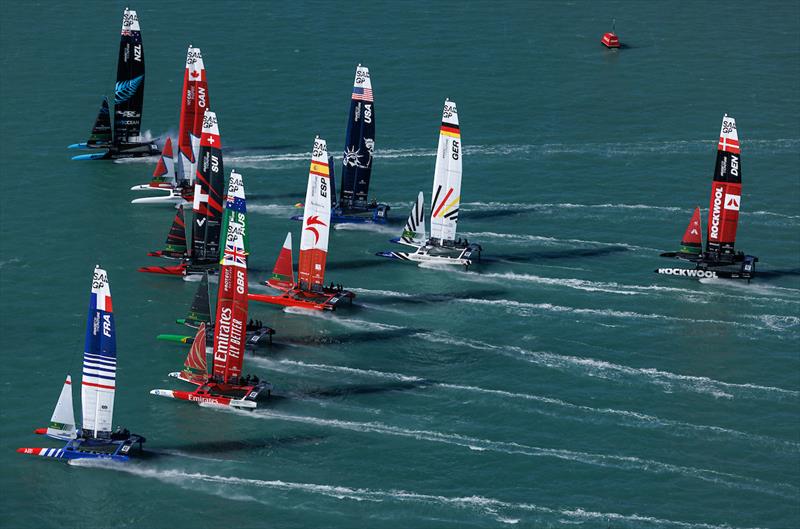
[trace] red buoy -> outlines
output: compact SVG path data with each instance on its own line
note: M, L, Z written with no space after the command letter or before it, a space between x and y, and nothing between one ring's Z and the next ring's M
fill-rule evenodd
M614 32L609 32L604 34L601 40L602 44L609 48L620 48L620 44L618 36Z

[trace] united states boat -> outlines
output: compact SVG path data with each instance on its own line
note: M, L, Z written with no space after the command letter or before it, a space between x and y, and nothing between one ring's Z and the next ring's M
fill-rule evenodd
M431 221L430 239L424 240L424 207L422 193L418 196L401 237L392 241L417 248L414 252L387 251L376 253L380 256L408 261L462 265L466 267L470 266L475 258L480 259L482 249L480 245L455 237L461 196L462 162L463 150L456 104L448 99L444 106L439 138L432 194Z
M224 176L220 137L216 114L208 109L204 114L192 207L193 211L193 219L191 227L191 244L187 246L183 214L180 208L174 219L167 237L166 249L148 253L152 256L181 260L179 264L166 266L150 266L138 268L140 272L180 276L201 275L207 271L214 273L219 266L220 254L220 229L222 217Z
M205 110L210 106L207 80L201 50L190 45L187 52L182 94L178 140L178 164L174 163L171 139L167 139L163 152L150 183L134 186L130 190L139 191L163 191L161 195L135 199L131 203L192 203L197 163L199 155L199 147Z
M211 314L208 275L206 272L199 284L188 313L186 317L175 321L195 330L203 323L206 327L206 333L207 345L213 346L214 333L213 335L214 323ZM258 321L250 319L246 327L246 347L253 348L270 345L272 341L272 337L275 333L274 329L263 325ZM190 336L175 334L159 334L156 339L187 344L192 344L195 336Z
M258 401L270 395L272 387L269 383L250 376L242 377L242 371L246 341L246 330L248 319L247 246L246 206L242 176L232 172L228 198L226 202L226 237L221 263L216 312L212 369L209 375L206 358L206 325L201 323L196 334L182 371L169 374L198 386L192 391L154 389L149 393L159 396L196 402L202 405L227 406L241 408L256 408Z
M330 197L332 202L331 215L331 223L386 223L390 206L369 199L369 189L374 158L376 120L370 74L368 68L359 64L356 70L351 99L342 165L341 184L339 190L340 194L337 201L333 169L333 164L329 163L331 188ZM303 220L304 216L297 215L292 220Z
M683 237L679 252L661 253L662 257L675 258L695 264L695 269L677 268L659 268L655 272L659 274L698 278L714 278L751 279L755 274L755 264L759 258L734 250L741 200L741 164L740 147L735 119L726 114L723 118L718 145L715 169L712 186L707 227L706 248L703 252L700 207L696 208Z
M112 130L108 100L104 97L97 117L89 138L85 143L71 144L68 148L105 149L105 152L73 156L73 160L113 159L157 155L160 151L155 141L143 138L140 133L142 116L145 79L145 65L142 38L136 11L125 8L123 16L114 99L114 121Z
M67 376L48 427L38 429L34 432L67 443L63 448L18 448L20 453L67 460L84 459L97 459L123 462L128 461L130 456L141 451L145 438L119 428L112 432L112 425L116 380L117 363L115 329L110 288L106 271L97 266L93 274L86 333L81 386L82 418L81 428L77 427L74 414L71 376Z
M267 281L267 285L280 290L280 295L249 294L250 300L280 305L318 310L334 310L342 300L352 301L356 294L343 289L325 286L325 274L331 218L331 190L328 156L325 140L316 137L314 145L308 180L299 256L298 281L294 279L292 260L291 235L288 235L276 263L272 278Z

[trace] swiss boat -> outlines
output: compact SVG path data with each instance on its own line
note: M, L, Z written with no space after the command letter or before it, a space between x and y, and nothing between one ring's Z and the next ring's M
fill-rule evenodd
M168 138L150 184L135 185L131 190L138 191L163 191L161 195L135 199L131 203L164 203L179 204L192 202L196 170L204 113L210 104L206 75L201 50L190 45L187 52L182 94L178 140L178 165L174 164L171 139Z
M155 141L142 138L140 133L143 105L145 78L145 68L143 46L137 12L126 8L123 15L114 100L114 122L112 130L108 100L104 97L97 117L89 138L85 143L71 144L68 148L105 149L105 152L79 155L72 158L74 160L114 159L158 155L160 150Z
M191 245L187 247L186 243L185 226L182 209L178 210L167 237L167 245L165 249L149 253L147 255L180 260L180 264L167 266L150 266L138 268L140 272L180 276L201 275L207 272L214 273L219 266L220 256L220 230L222 214L224 177L220 137L216 114L207 109L204 114L192 207L193 211L193 220L191 230Z
M216 314L212 369L209 375L206 357L206 325L201 322L181 372L170 373L170 375L198 386L194 391L159 389L151 390L151 394L164 397L195 402L202 405L223 406L251 409L257 407L257 402L271 394L272 384L252 376L242 377L242 371L245 349L248 313L247 250L246 203L241 175L231 172L231 180L238 186L234 200L230 195L226 203L226 239L221 263Z
M377 253L378 256L422 263L436 263L462 265L468 268L475 259L480 260L482 249L480 245L461 238L456 239L456 230L461 196L462 158L463 151L456 104L449 99L445 101L439 139L432 194L431 221L431 237L425 240L423 216L424 212L423 197L420 193L407 222L401 237L391 241L413 247L416 251L386 251Z
M121 428L112 431L117 363L115 329L110 288L106 271L97 266L93 274L87 323L81 387L82 425L77 428L74 414L71 377L67 375L48 427L36 429L35 433L60 441L66 441L64 448L18 448L20 453L67 460L88 459L110 460L121 462L128 461L131 455L141 451L145 438Z
M213 346L214 333L213 335L214 323L211 314L208 274L206 272L199 284L188 313L186 317L175 321L195 330L203 323L206 327L207 346ZM246 347L253 348L270 345L274 334L275 330L251 319L246 326ZM187 344L192 344L195 336L190 336L174 334L159 334L156 339Z
M249 294L249 300L291 307L297 307L316 310L334 310L343 299L351 302L356 295L340 287L325 287L325 273L331 218L331 189L328 156L325 140L316 137L314 145L308 179L299 255L298 280L295 282L292 261L291 234L288 235L276 262L272 277L265 284L281 291L280 295Z
M390 206L368 198L375 144L375 112L372 87L368 68L359 64L356 69L351 99L342 165L341 185L339 190L340 194L337 201L333 169L333 164L329 160L332 205L331 212L331 223L386 223ZM304 215L292 216L293 220L303 220Z
M750 281L755 274L755 264L759 258L734 250L741 200L741 176L742 170L739 139L735 119L726 114L723 118L718 145L715 169L712 186L707 227L706 248L703 252L701 232L700 207L696 208L682 239L680 251L662 253L661 257L674 258L694 264L695 269L679 268L659 268L655 272L659 274L698 278L713 278L744 279Z

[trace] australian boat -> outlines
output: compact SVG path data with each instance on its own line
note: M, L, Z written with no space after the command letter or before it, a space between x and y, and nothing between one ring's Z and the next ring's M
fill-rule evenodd
M143 138L141 134L141 126L145 80L145 67L143 45L140 27L136 11L125 8L123 15L114 99L114 116L112 129L108 99L104 97L89 139L83 143L73 144L68 147L96 150L106 150L103 152L74 156L72 160L90 160L138 157L158 155L160 150L155 141Z
M48 427L38 429L34 432L67 443L61 448L18 448L20 453L65 460L94 459L126 462L133 455L141 452L145 438L121 428L112 431L112 425L116 380L117 362L115 328L111 295L107 272L98 266L93 274L87 323L81 387L82 423L78 429L74 414L71 377L67 375Z
M224 406L249 409L256 408L258 401L271 396L272 385L258 377L242 376L248 316L247 249L247 228L245 195L241 175L232 172L231 179L237 187L235 193L229 193L226 203L225 231L226 235L220 270L215 326L212 369L208 372L206 353L206 327L204 323L200 324L186 359L183 370L169 375L198 386L192 391L158 389L150 390L152 395L195 402L201 405Z
M272 276L265 284L280 291L280 295L249 294L250 300L284 306L321 310L334 310L340 302L346 300L351 303L356 295L340 287L325 287L325 273L331 221L331 213L329 159L325 140L316 137L314 145L308 180L299 255L298 280L294 279L292 256L291 234L288 234L275 265Z
M482 249L480 245L461 238L456 239L456 233L461 195L462 165L463 150L456 104L446 99L442 116L432 192L431 225L431 233L429 238L425 239L424 214L424 198L420 192L407 221L401 236L391 241L412 247L416 251L386 251L377 253L378 256L422 263L454 264L468 267L476 260L480 260Z
M716 162L712 186L707 227L705 252L702 246L702 232L700 207L696 208L682 239L679 251L662 253L661 257L674 258L696 265L694 269L680 268L660 268L655 270L657 274L697 278L712 278L745 279L749 282L755 274L755 265L759 258L734 251L742 192L742 176L741 151L735 119L726 114L723 118L718 144Z

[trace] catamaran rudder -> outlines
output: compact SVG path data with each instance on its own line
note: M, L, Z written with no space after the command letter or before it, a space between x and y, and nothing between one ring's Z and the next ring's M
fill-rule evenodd
M456 229L460 210L463 150L457 108L455 103L447 99L443 109L434 175L431 208L431 234L429 239L418 246L408 241L404 241L405 233L400 239L392 241L418 247L415 252L402 252L388 251L376 253L379 256L417 262L430 262L468 266L472 264L474 256L479 260L482 249L480 245L456 238ZM406 228L412 227L411 232L415 232L412 220L418 224L416 211L413 211ZM417 204L421 204L421 197L417 197ZM405 237L413 241L414 237Z
M665 257L675 257L689 260L696 263L696 271L677 268L660 268L655 271L660 274L699 277L713 277L751 279L755 272L755 264L759 258L734 251L742 191L742 176L741 151L735 119L726 114L723 118L719 138L714 175L712 185L706 239L706 249L702 251L700 233L700 212L697 208L682 242L680 251L661 254Z
M145 438L123 430L112 431L112 424L116 385L116 342L111 293L106 271L98 267L94 269L87 323L81 387L82 419L81 429L76 431L72 399L71 377L67 376L52 417L50 427L37 429L36 432L58 440L68 440L63 449L41 448L19 448L17 452L61 459L104 459L118 461L127 461L130 450L137 444L140 451Z
M191 392L157 389L150 392L154 395L191 401L204 404L250 408L256 408L259 397L269 395L273 386L265 381L242 376L248 318L248 294L246 238L246 205L243 182L240 174L232 172L230 179L226 204L226 235L220 263L220 277L218 289L212 366L210 376L201 376L200 371L205 365L205 325L201 326L203 335L198 331L185 365L189 371L178 377L198 385L197 389Z
M106 135L101 134L99 140L95 135L101 114L98 118L89 141L83 144L76 144L69 146L89 149L104 148L107 152L74 156L73 160L111 159L157 155L160 151L155 141L145 140L141 137L141 125L145 79L145 69L143 45L137 12L126 8L123 15L115 90L113 120L113 131L110 144L105 141Z
M331 219L331 190L327 148L325 140L317 137L314 144L309 172L300 245L298 276L296 285L291 270L291 240L288 236L281 251L283 256L289 251L288 269L286 265L287 259L279 257L275 269L282 278L277 281L268 280L267 285L283 290L283 294L279 296L255 294L250 294L250 300L274 304L321 310L333 310L338 302L344 299L352 300L355 295L345 290L325 287L325 274Z

